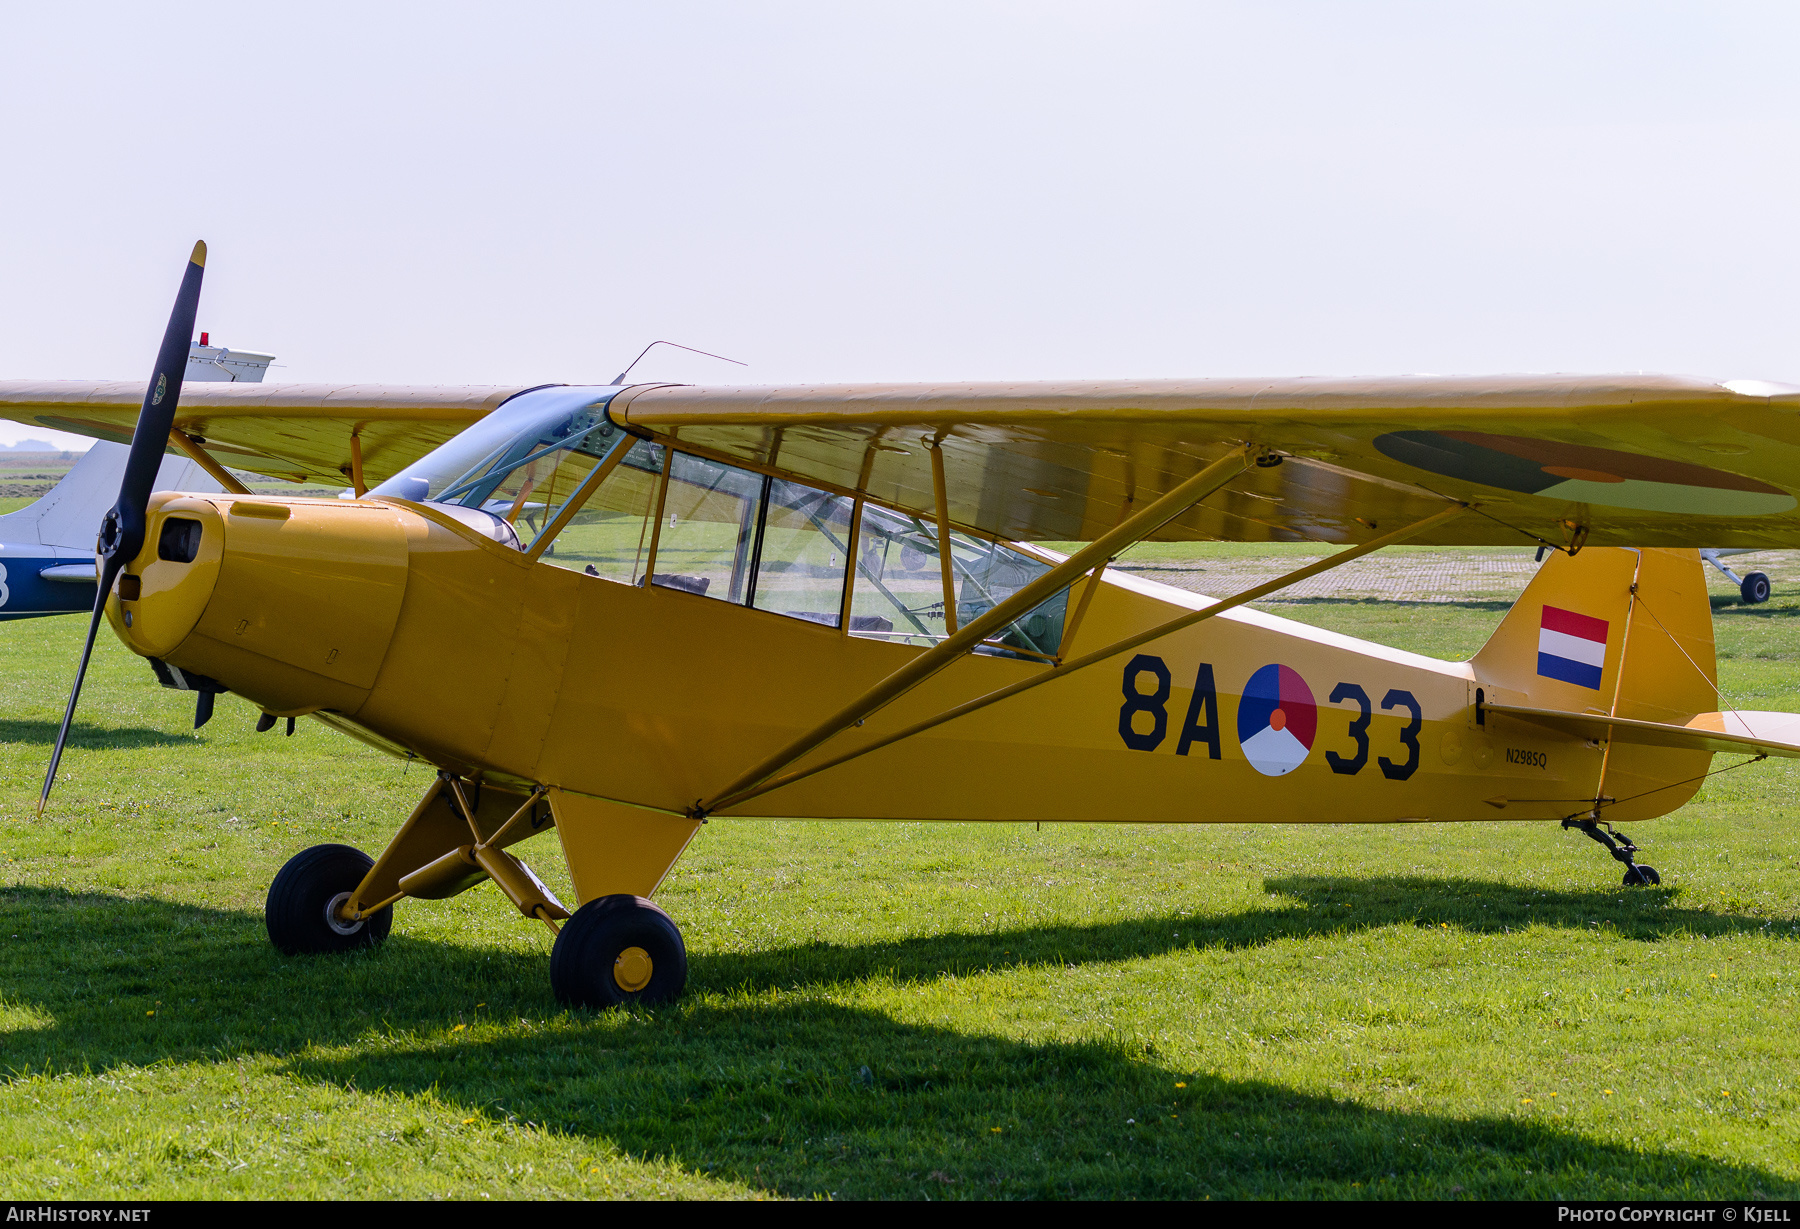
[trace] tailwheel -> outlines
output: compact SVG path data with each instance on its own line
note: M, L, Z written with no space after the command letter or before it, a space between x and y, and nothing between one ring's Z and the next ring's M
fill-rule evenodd
M265 908L265 923L274 947L289 955L341 952L380 944L388 936L392 922L391 908L353 922L346 922L338 916L339 907L350 898L374 863L365 853L346 845L328 844L311 847L294 856L280 869L271 886Z
M1582 819L1566 818L1560 824L1565 829L1576 829L1607 848L1613 858L1626 866L1623 878L1623 886L1655 886L1661 883L1660 874L1652 867L1635 863L1635 854L1640 851L1627 835L1611 828L1610 824L1591 818Z
M608 1008L628 1003L652 1004L670 1001L682 994L687 976L685 945L678 929L666 913L646 898L629 895L613 895L593 899L579 908L561 928L553 948L550 966L551 985L559 1001L569 1006Z
M1759 572L1752 572L1745 576L1740 587L1741 599L1747 604L1761 604L1769 599L1771 591L1770 581L1766 574Z

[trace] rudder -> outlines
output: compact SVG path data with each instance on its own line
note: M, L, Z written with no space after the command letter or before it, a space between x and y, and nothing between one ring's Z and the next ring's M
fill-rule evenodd
M1718 700L1711 608L1698 551L1688 549L1587 548L1572 556L1558 552L1547 560L1471 665L1486 702L1684 725L1698 714L1716 711ZM1604 808L1604 818L1621 822L1666 814L1691 798L1710 763L1711 753L1614 743L1608 747L1599 794L1617 800Z

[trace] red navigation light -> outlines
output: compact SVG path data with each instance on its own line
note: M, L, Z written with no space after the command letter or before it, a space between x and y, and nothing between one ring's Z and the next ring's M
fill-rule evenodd
M201 332L199 343L202 346L209 346L209 332Z

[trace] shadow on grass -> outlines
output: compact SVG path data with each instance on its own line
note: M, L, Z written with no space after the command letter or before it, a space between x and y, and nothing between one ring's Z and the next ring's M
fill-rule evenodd
M1709 601L1715 616L1725 614L1737 617L1766 620L1790 618L1800 614L1800 606L1789 602L1746 605L1739 597L1726 595L1711 595Z
M898 981L920 981L1027 965L1110 962L1157 956L1191 947L1235 949L1261 946L1278 940L1341 934L1396 925L1454 928L1477 933L1505 933L1536 925L1602 931L1610 938L1653 942L1678 934L1713 936L1753 932L1800 940L1792 918L1778 921L1679 907L1673 888L1598 889L1591 891L1540 890L1503 882L1420 877L1296 876L1265 880L1265 889L1290 903L1215 917L1201 915L1141 917L1090 926L1049 925L981 933L949 933L847 946L822 943L767 951L694 956L689 967L697 984L757 990L885 977Z
M140 727L122 728L107 728L77 722L72 724L67 746L95 750L121 749L184 744L198 746L202 744L191 734L168 732ZM20 719L0 719L0 743L20 743L53 746L60 728L60 722Z
M638 1155L665 1156L690 1170L795 1196L832 1191L841 1196L1195 1196L1742 1197L1798 1193L1789 1180L1759 1168L1595 1140L1539 1116L1452 1116L1375 1109L1270 1083L1176 1070L1137 1040L1029 1044L824 1001L815 991L824 982L901 967L922 978L1003 944L1051 943L1068 963L1154 955L1191 940L1233 945L1344 928L1318 912L1341 903L1350 881L1305 878L1274 882L1292 906L1212 921L1170 917L998 935L951 935L860 947L696 958L694 990L762 983L759 994L698 993L673 1008L601 1015L561 1012L549 997L546 953L414 941L397 932L383 950L339 957L283 959L268 946L256 914L38 888L0 890L0 980L9 1009L43 1017L0 1035L0 1069L17 1075L267 1056L293 1076L360 1090L430 1095L496 1118L515 1118ZM1502 888L1535 920L1579 926L1610 914L1648 939L1702 919L1663 907L1663 923L1639 922L1609 894L1540 894ZM1434 922L1419 897L1461 898L1463 884L1391 879L1359 901L1388 921Z

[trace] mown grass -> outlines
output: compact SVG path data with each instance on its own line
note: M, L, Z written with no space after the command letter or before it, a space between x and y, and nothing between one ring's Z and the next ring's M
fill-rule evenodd
M251 709L229 696L198 738L182 697L155 687L145 666L104 635L55 802L41 820L31 812L81 629L74 619L0 625L8 699L0 735L0 1197L777 1196L1795 1197L1800 1191L1796 1087L1800 870L1791 767L1766 764L1720 775L1680 814L1633 831L1665 886L1626 891L1598 846L1544 824L1374 828L711 823L660 894L693 953L689 995L676 1007L603 1015L560 1011L547 988L548 937L486 886L449 902L404 904L384 950L342 958L282 959L262 935L261 894L285 857L321 840L378 848L427 778L306 722L294 738L253 734ZM1800 709L1800 590L1761 608L1717 606L1722 671L1739 704ZM1505 604L1318 603L1280 612L1449 657L1477 648ZM559 858L539 840L520 850L561 891Z

